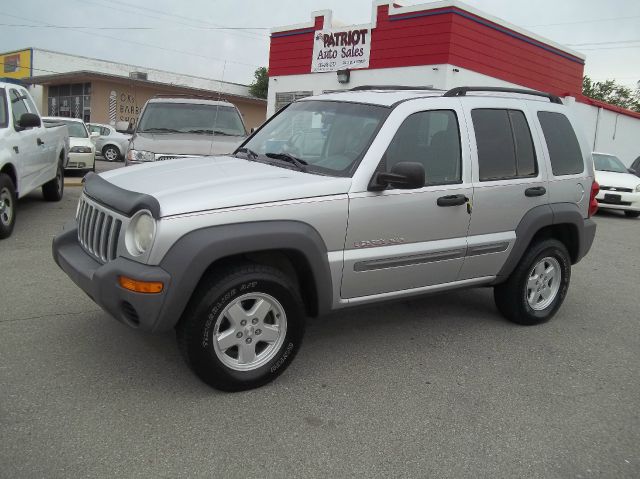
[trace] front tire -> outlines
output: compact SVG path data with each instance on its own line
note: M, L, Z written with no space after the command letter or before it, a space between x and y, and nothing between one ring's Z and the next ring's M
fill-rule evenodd
M4 173L0 173L0 239L8 238L12 233L16 219L16 203L17 197L14 184L10 177Z
M272 381L288 367L300 347L304 331L304 309L296 285L284 274L276 268L250 263L246 263L228 268L204 279L196 291L177 328L177 337L180 350L190 367L201 380L217 389L228 391L237 391L255 388Z
M506 281L494 287L494 300L500 312L508 319L513 322L524 325L534 325L543 323L551 319L559 309L565 298L568 290L571 272L571 263L569 254L563 243L554 239L546 239L531 245L516 268Z
M64 170L60 162L57 169L55 178L46 183L42 186L42 190L43 196L46 201L56 202L61 200L63 196L64 190Z
M640 216L640 211L626 211L624 212L626 216L632 218L636 218Z

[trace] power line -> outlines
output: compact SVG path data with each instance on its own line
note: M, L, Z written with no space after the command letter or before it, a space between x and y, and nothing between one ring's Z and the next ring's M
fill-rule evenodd
M100 37L118 41L166 51L188 55L202 58L222 63L226 62L234 64L252 67L259 67L262 65L253 64L204 55L193 52L186 51L164 47L131 40L127 40L117 37L95 33L91 33L83 30L77 29L74 27L69 30L95 37ZM6 13L2 13L2 15L38 23L51 26L52 25L40 20L32 19Z
M197 26L175 27L106 27L84 26L52 25L54 24L45 25L17 24L0 23L0 26L17 27L47 28L62 29L77 29L100 30L171 30L190 29L213 30L269 30L269 28L255 27L213 27Z
M568 25L590 23L594 23L608 21L624 20L635 19L640 18L640 16L625 16L623 17L619 17L602 19L584 20L567 22L563 22L550 24L545 24L531 25L523 26L526 28L540 27L555 26Z
M142 13L147 17L153 18L165 22L177 23L182 25L191 26L195 23L205 24L210 26L221 27L225 27L223 25L183 16L152 9L145 7L140 7L121 2L110 0L75 0L84 5L88 4L99 7L139 15ZM266 39L268 35L250 32L229 33L246 38L261 38ZM177 20L175 17L184 19L191 22L191 25ZM169 19L160 17L148 12L154 12L163 16L170 17ZM113 4L108 6L101 3L94 3L100 1ZM114 3L121 6L113 6Z
M610 47L602 47L586 48L582 48L579 50L584 51L605 50L610 50L627 49L632 48L630 49L636 48L640 48L640 45L633 45L635 46L630 46Z
M572 46L595 45L620 44L631 43L635 43L640 42L640 39L636 40L632 40L614 41L599 42L581 43L569 43L565 45Z

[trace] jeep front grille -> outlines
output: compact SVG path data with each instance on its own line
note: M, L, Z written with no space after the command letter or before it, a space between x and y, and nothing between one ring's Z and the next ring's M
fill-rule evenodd
M107 262L116 259L117 255L117 249L119 237L122 226L122 220L117 217L113 212L90 200L83 195L80 199L77 218L78 239L83 249L92 256L102 262Z

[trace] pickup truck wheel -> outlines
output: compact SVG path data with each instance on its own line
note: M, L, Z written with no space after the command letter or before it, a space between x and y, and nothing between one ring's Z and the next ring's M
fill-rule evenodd
M108 145L103 148L102 153L103 157L108 161L110 162L117 161L120 156L120 154L118 150L113 146Z
M276 268L249 263L232 267L204 279L194 295L177 328L177 339L182 354L191 368L205 383L223 391L237 391L251 389L272 381L288 367L300 347L304 331L304 309L297 287L287 276Z
M533 325L543 323L552 318L560 307L567 293L570 280L571 268L570 257L564 244L557 240L548 239L533 244L527 251L516 268L504 284L497 285L494 289L494 300L500 312L508 319L513 322L524 325Z
M14 184L10 177L3 173L0 173L0 239L8 238L11 234L15 225L16 215L16 194Z
M43 196L46 201L50 201L54 202L62 200L64 189L64 172L62 164L58 164L58 167L55 178L44 184L42 187Z

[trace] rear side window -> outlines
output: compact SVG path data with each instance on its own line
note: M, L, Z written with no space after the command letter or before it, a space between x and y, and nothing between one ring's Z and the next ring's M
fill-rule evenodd
M479 171L480 181L487 181L528 177L532 177L537 175L536 157L529 127L523 112L517 110L495 109L474 109L471 113L474 127L478 151Z
M567 117L561 113L544 111L538 111L538 116L548 148L553 175L558 176L576 174L583 172L584 168L583 158L576 135Z
M461 183L461 152L459 128L455 112L450 110L436 110L415 113L406 118L396 133L384 156L384 164L386 171L390 171L397 162L418 162L424 165L426 185L433 185L457 183Z

